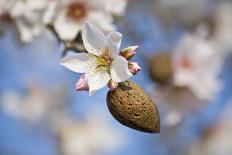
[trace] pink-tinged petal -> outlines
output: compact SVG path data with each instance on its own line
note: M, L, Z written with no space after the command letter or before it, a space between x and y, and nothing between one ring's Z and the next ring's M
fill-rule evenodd
M129 71L134 75L138 73L140 70L141 72L141 67L137 64L139 63L133 62L129 62L128 65Z
M106 46L106 38L104 34L101 31L91 24L87 22L87 23L84 24L82 31L82 35L83 43L85 47L85 48L88 52L98 56L101 55L103 50Z
M78 81L77 82L75 87L77 91L89 91L88 81L88 77L87 74L82 74Z
M92 54L84 53L79 53L74 55L73 55L65 57L66 58L61 59L60 64L72 71L74 72L81 73L88 73L94 66L93 62L91 60Z
M138 46L130 46L126 48L121 51L120 54L122 56L128 60L129 60L136 54L136 50L140 47Z
M122 82L128 79L132 76L134 75L128 70L128 62L125 58L121 56L117 56L112 62L110 70L112 80L116 82Z
M121 44L122 34L115 31L112 31L114 32L110 32L107 36L106 39L106 43L108 48L110 52L111 57L113 58L117 56L119 52L119 49Z

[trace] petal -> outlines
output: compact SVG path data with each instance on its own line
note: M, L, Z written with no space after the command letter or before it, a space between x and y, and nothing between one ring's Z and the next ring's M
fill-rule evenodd
M56 15L56 14L58 3L57 1L49 1L47 5L47 7L45 11L44 10L44 14L42 18L43 23L47 24L52 23Z
M106 86L108 83L110 79L110 76L108 72L106 71L97 71L99 72L91 71L93 72L89 72L88 77L89 93L91 95L96 91Z
M89 12L87 17L87 21L89 21L99 28L101 30L104 32L108 32L107 33L116 29L115 25L113 24L114 20L111 14L101 11L97 10L92 10L90 11ZM103 19L105 20L102 20ZM102 22L99 22L100 21Z
M105 35L99 30L94 26L92 24L86 23L85 23L83 28L82 31L82 36L83 42L85 47L88 52L93 54L95 55L99 55L102 53L100 53L105 47Z
M30 1L26 1L24 2L27 7L28 8L32 10L40 10L45 8L47 4L47 1L43 0L38 1L34 1L28 0Z
M24 8L25 6L24 2L20 1L16 1L13 6L9 11L10 11L10 14L11 16L16 18L17 17L21 16L23 13Z
M87 73L94 67L94 63L91 62L91 58L92 56L91 54L83 53L79 53L74 55L68 56L64 58L60 61L60 64L72 71L74 72L83 73Z
M122 34L118 32L114 31L112 32L110 32L107 36L106 38L107 46L110 51L111 57L113 58L117 56L119 52L119 50L121 43Z
M88 81L88 75L86 74L82 74L76 84L76 86L75 86L77 91L88 91L89 90Z
M130 72L134 75L137 74L140 70L141 72L141 67L137 64L139 63L133 62L129 62L128 64L128 68Z
M42 27L39 28L39 24L37 29L37 27L30 27L24 23L20 20L16 20L16 24L20 34L20 37L21 41L27 43L33 40L34 37L40 33L38 32L41 32L40 28Z
M58 16L54 23L54 27L60 38L60 39L65 40L74 40L75 38L78 34L81 29L81 24L80 22L76 22L71 20L66 17L66 15L65 11L62 11Z
M125 13L127 2L126 0L113 0L105 2L106 11L112 13L112 14L117 16L121 16Z
M128 66L128 62L125 58L121 56L117 56L112 62L110 70L112 80L114 80L116 82L122 82L128 79L132 76L134 75L129 71Z

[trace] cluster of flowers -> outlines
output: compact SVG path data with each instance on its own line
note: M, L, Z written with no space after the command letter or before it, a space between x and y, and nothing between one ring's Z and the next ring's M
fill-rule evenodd
M232 48L232 38L230 34L232 33L232 20L231 16L232 10L232 5L231 1L221 1L217 3L212 3L212 1L197 0L193 2L189 0L162 0L164 1L156 0L160 2L160 6L163 10L168 11L173 23L182 24L187 30L173 47L169 56L170 58L169 68L168 81L167 85L159 85L156 89L154 95L158 102L164 103L168 112L166 117L164 117L163 124L170 126L176 125L185 118L184 116L190 112L196 111L202 104L209 102L216 98L220 92L224 89L224 85L223 81L220 77L225 60L229 56L231 56ZM168 15L161 12L159 12L163 15Z
M227 56L231 54L232 48L232 39L231 35L232 29L232 18L230 18L231 13L232 3L228 1L223 1L212 6L211 10L210 8L211 13L209 15L209 10L205 9L208 7L209 1L197 1L199 0L193 2L188 0L183 1L179 0L169 1L171 0L165 0L163 1L158 1L162 4L161 6L172 13L172 15L178 17L174 20L179 20L181 24L185 25L187 29L192 29L184 33L184 34L173 48L171 56L172 83L174 86L181 87L189 88L193 92L194 96L200 100L207 101L212 100L216 95L223 87L222 81L218 78L220 74L224 61ZM193 31L193 25L195 25L195 31ZM191 25L190 28L186 25Z
M115 17L119 17L123 15L125 11L126 4L126 0L106 0L108 1L100 0L37 0L39 1L31 0L0 0L0 21L1 23L5 22L6 16L10 18L16 26L18 30L20 35L20 39L24 42L28 42L32 41L35 37L43 33L47 25L52 25L58 36L62 40L71 40L75 39L80 31L83 24L88 21L95 25L106 33L115 29L115 25L113 23Z
M118 83L126 80L141 69L136 62L129 62L127 61L133 57L138 46L133 46L123 49L120 53L119 49L122 35L120 33L113 31L116 27L113 23L115 17L119 17L124 14L126 5L126 0L106 0L108 1L100 0L95 1L93 0L41 0L37 1L31 0L9 0L11 1L1 0L0 3L0 20L4 22L6 15L14 23L19 31L21 41L26 43L31 41L36 37L43 33L46 28L52 28L58 40L62 41L63 43L67 43L75 42L81 33L83 43L88 53L80 53L74 56L65 57L61 62L61 64L73 71L81 73L85 73L81 77L76 86L77 91L85 90L89 90L90 94L108 84L111 89L115 89ZM106 37L103 33L109 33Z

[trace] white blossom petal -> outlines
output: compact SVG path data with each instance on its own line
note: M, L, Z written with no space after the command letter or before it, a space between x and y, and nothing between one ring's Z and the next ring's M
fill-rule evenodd
M44 28L43 26L38 24L39 25L27 25L23 23L20 19L20 18L16 20L16 24L19 31L21 41L27 43L31 41L37 36L41 34L43 32Z
M127 0L97 0L97 2L96 4L96 0L88 0L90 7L95 8L97 8L97 10L101 10L105 12L107 13L105 14L113 14L115 16L121 16L125 13L127 2Z
M126 0L113 0L105 2L107 4L105 4L106 6L105 7L107 12L109 12L117 16L121 16L125 13L127 2Z
M31 41L32 41L33 37L31 30L27 27L19 20L17 20L16 24L19 31L20 38L23 42L27 43Z
M94 63L92 63L91 57L92 54L83 53L79 53L74 55L68 56L64 58L60 61L60 64L64 66L70 70L74 72L81 73L87 73L94 67Z
M128 79L132 76L134 75L129 71L128 66L128 62L125 58L121 56L117 56L117 58L116 56L112 62L110 70L112 80L116 82L122 82Z
M85 47L88 52L93 54L96 55L100 55L103 50L104 49L106 44L105 43L105 35L99 30L94 26L92 24L86 23L85 22L82 32L82 36L83 42Z
M110 32L107 36L106 38L107 46L110 51L111 57L113 58L117 56L119 52L119 50L121 43L122 34L118 32L114 31L112 32Z
M9 13L10 10L13 6L15 2L16 4L15 0L0 0L0 16L5 13Z
M52 23L56 15L56 11L58 11L57 8L58 4L57 1L49 1L47 5L47 7L45 11L44 10L44 14L42 18L43 23L47 24Z
M115 25L113 24L114 20L111 14L101 11L94 10L90 10L92 11L89 11L87 17L87 21L89 21L96 26L101 30L104 32L108 32L107 33L116 29ZM100 20L102 21L100 23L99 20ZM101 20L101 19L103 19L105 20Z
M88 77L89 93L91 95L96 91L106 86L108 83L110 79L110 76L108 72L106 71L91 71L93 72L89 72Z
M62 11L58 16L54 23L54 27L57 32L59 36L62 40L71 40L75 39L75 38L78 34L81 29L81 24L83 23L75 22L67 18L66 15L65 11Z
M20 1L16 1L12 8L10 10L10 15L15 18L16 18L22 15L23 13L23 11L25 7L24 2Z

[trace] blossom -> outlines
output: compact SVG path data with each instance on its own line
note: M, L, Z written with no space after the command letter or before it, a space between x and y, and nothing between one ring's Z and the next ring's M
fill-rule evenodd
M216 10L216 17L215 15L216 26L214 32L214 36L213 34L212 41L214 42L218 49L222 51L223 52L232 52L232 35L231 37L232 31L232 21L231 17L232 11L232 2L227 1L225 2L220 3Z
M60 106L64 104L65 93L63 91L63 87L51 88L48 90L44 88L46 87L40 87L32 85L29 85L27 89L27 93L25 94L21 94L20 92L13 90L7 90L1 93L0 100L0 105L4 112L10 116L15 118L23 122L30 123L34 123L42 119L46 116L46 118L53 113L55 109L59 109L56 107L62 107Z
M0 0L0 37L1 37L5 30L7 25L10 23L11 23L11 19L9 15L9 11L13 4L14 4L15 0Z
M68 56L62 59L60 63L64 66L72 71L79 73L87 73L88 79L89 91L90 95L95 91L100 89L107 85L110 80L117 82L122 82L130 78L133 74L129 71L128 66L128 61L123 57L119 55L119 50L121 43L122 34L118 32L114 31L111 32L106 36L100 31L95 27L92 24L86 23L83 28L82 33L82 37L84 45L88 53L78 53L74 55Z
M106 0L108 1L102 0L98 0L99 4L98 2L97 4L96 1L97 0L92 0L92 4L93 3L96 3L95 6L96 4L100 10L101 9L102 9L107 12L110 13L115 16L121 16L125 13L127 2L127 0Z
M182 122L187 115L191 113L195 113L204 103L203 101L198 99L189 88L179 88L172 85L158 85L154 88L152 85L151 88L150 95L151 95L153 99L157 101L157 102L161 107L162 105L163 115L162 122L165 127L173 127L177 125Z
M122 12L117 10L123 10L124 6L124 2L123 4L119 3L115 3L114 7L118 9L112 12L109 11L110 8L112 8L110 4L116 0L109 0L105 1L99 0L84 0L86 1L80 0L60 0L62 1L58 1L49 3L48 9L46 14L45 22L54 24L53 25L55 30L59 36L61 40L73 40L76 38L82 27L85 22L88 21L92 23L105 32L107 32L111 31L115 29L115 26L113 24L113 19L112 14L115 12Z
M232 136L231 132L232 128L231 114L232 110L232 102L231 98L230 98L228 103L224 104L226 105L222 111L221 111L219 116L214 123L213 122L210 126L206 126L203 131L203 132L198 140L194 143L192 145L189 150L190 153L187 154L191 155L197 155L195 154L202 155L227 155L231 154L232 150L231 145L232 147L232 141L231 136Z
M15 21L15 22L20 34L20 39L24 42L29 42L33 40L34 38L35 37L39 35L43 32L44 28L42 21L42 17L45 9L46 8L47 0L41 0L37 1L31 0L17 0L11 8L9 12L11 16Z
M99 151L101 155L119 149L126 141L127 137L109 124L101 114L100 109L98 113L95 107L93 111L91 108L84 120L76 119L69 116L65 115L60 118L55 119L55 123L53 127L55 132L58 137L58 142L59 148L61 153L67 155L76 155L74 154L87 155L94 154Z
M15 2L17 0L1 0L0 3L0 17L5 14L8 14L10 9Z
M219 73L223 63L222 64L223 59L213 47L211 43L204 38L204 34L202 35L197 33L195 34L188 34L184 35L176 47L173 52L172 60L173 66L173 82L175 86L186 87L190 88L199 99L205 100L209 100L213 98L217 92L221 89L222 85L221 81L218 78Z

